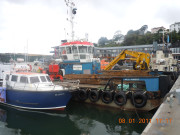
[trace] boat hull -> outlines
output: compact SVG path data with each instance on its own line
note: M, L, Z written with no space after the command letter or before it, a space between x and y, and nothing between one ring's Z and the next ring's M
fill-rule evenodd
M6 92L6 102L5 104L20 108L38 110L64 110L64 109L69 101L71 97L71 93L68 91L58 90L60 91L31 91L15 90L7 89Z

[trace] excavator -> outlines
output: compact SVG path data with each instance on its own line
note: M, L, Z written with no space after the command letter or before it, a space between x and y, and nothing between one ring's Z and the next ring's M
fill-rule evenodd
M104 69L105 70L109 70L117 63L121 60L123 60L127 59L127 55L129 55L133 57L129 58L129 60L134 61L133 64L133 69L136 70L147 70L149 69L150 59L150 54L148 53L139 52L127 50L123 50L118 56L114 58L115 59L111 61Z

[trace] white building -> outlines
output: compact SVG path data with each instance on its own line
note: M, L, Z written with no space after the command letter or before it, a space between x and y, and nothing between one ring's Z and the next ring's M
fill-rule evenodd
M170 25L170 32L174 31L174 29L177 33L178 32L180 31L180 22L175 22L175 23Z
M158 32L160 29L166 31L166 27L165 29L162 25L161 27L156 27L151 29L151 33L153 34L158 33Z

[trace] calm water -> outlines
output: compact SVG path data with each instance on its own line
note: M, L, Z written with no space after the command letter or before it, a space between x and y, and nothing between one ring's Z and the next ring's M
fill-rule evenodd
M132 121L133 117L137 122L139 118L143 118L148 119L152 118L153 114L151 113L138 113L138 117L137 113L133 112L121 111L110 108L95 107L91 105L87 104L74 103L70 102L65 112L35 112L22 110L18 110L13 108L8 107L0 106L0 135L104 135L135 134L133 135L141 134L143 130L146 126L148 122L142 123L133 123ZM119 122L119 117L122 121L121 125ZM125 120L125 124L123 120Z

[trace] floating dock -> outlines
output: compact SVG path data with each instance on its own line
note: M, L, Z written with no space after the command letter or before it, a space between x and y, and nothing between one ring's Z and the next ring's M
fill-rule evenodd
M176 90L179 89L180 89L180 77L179 77L173 86L168 94L164 99L164 101L161 105L157 111L154 115L151 121L147 126L143 132L142 135L176 135L180 134L180 112L180 106L177 95Z

